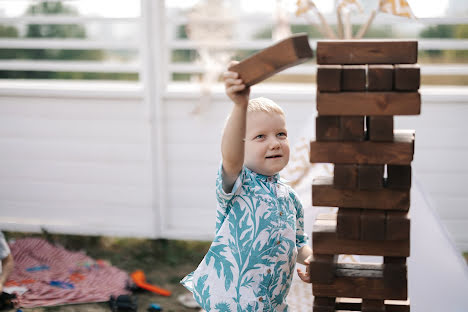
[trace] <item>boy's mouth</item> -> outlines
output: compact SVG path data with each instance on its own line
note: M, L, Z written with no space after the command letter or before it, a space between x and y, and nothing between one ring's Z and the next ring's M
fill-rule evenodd
M269 159L274 158L279 158L283 156L281 155L274 155L270 156L266 156L265 158Z

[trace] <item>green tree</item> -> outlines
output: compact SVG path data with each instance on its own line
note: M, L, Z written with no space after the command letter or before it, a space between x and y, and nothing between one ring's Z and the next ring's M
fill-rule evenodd
M455 29L454 25L434 25L436 26L431 26L424 29L420 32L419 36L422 38L437 38L441 39L448 38L454 38L454 29ZM428 50L421 53L421 57L422 56L426 55L430 57L442 57L445 53L445 51L439 50Z

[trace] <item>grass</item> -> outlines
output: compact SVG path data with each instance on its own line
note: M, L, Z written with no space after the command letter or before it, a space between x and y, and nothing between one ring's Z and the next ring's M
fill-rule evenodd
M26 237L40 237L54 244L59 244L70 250L84 250L87 255L95 259L101 259L109 261L115 266L129 273L139 269L144 271L148 282L155 285L168 289L174 293L169 297L164 297L145 291L134 292L140 311L145 311L151 302L161 305L164 311L182 312L195 310L183 307L177 300L178 295L188 292L179 282L185 275L194 270L201 260L210 246L210 242L184 241L177 240L124 238L93 236L61 235L44 232L40 234L5 232L5 236L9 239L18 239ZM21 309L25 311L43 312L56 311L71 312L86 311L93 312L110 311L107 303L98 303L94 304L83 304L31 309Z

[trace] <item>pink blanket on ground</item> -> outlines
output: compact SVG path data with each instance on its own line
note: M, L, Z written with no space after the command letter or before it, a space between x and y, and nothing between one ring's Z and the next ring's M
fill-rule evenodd
M15 268L6 285L7 286L22 286L28 288L27 292L18 296L18 306L29 308L33 307L108 301L111 295L117 296L130 293L125 287L129 277L127 273L101 260L96 261L81 252L72 252L61 247L53 246L43 239L31 238L18 240L9 246L15 261Z

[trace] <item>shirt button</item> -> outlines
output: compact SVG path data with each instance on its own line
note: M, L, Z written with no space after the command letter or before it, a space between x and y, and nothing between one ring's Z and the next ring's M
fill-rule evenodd
M278 240L276 244L279 245L280 244L280 240Z
M282 216L283 214L283 212L280 212L279 215Z
M263 298L261 297L260 296L258 300L261 302L263 301Z
M269 275L271 273L271 269L268 269L267 272Z

